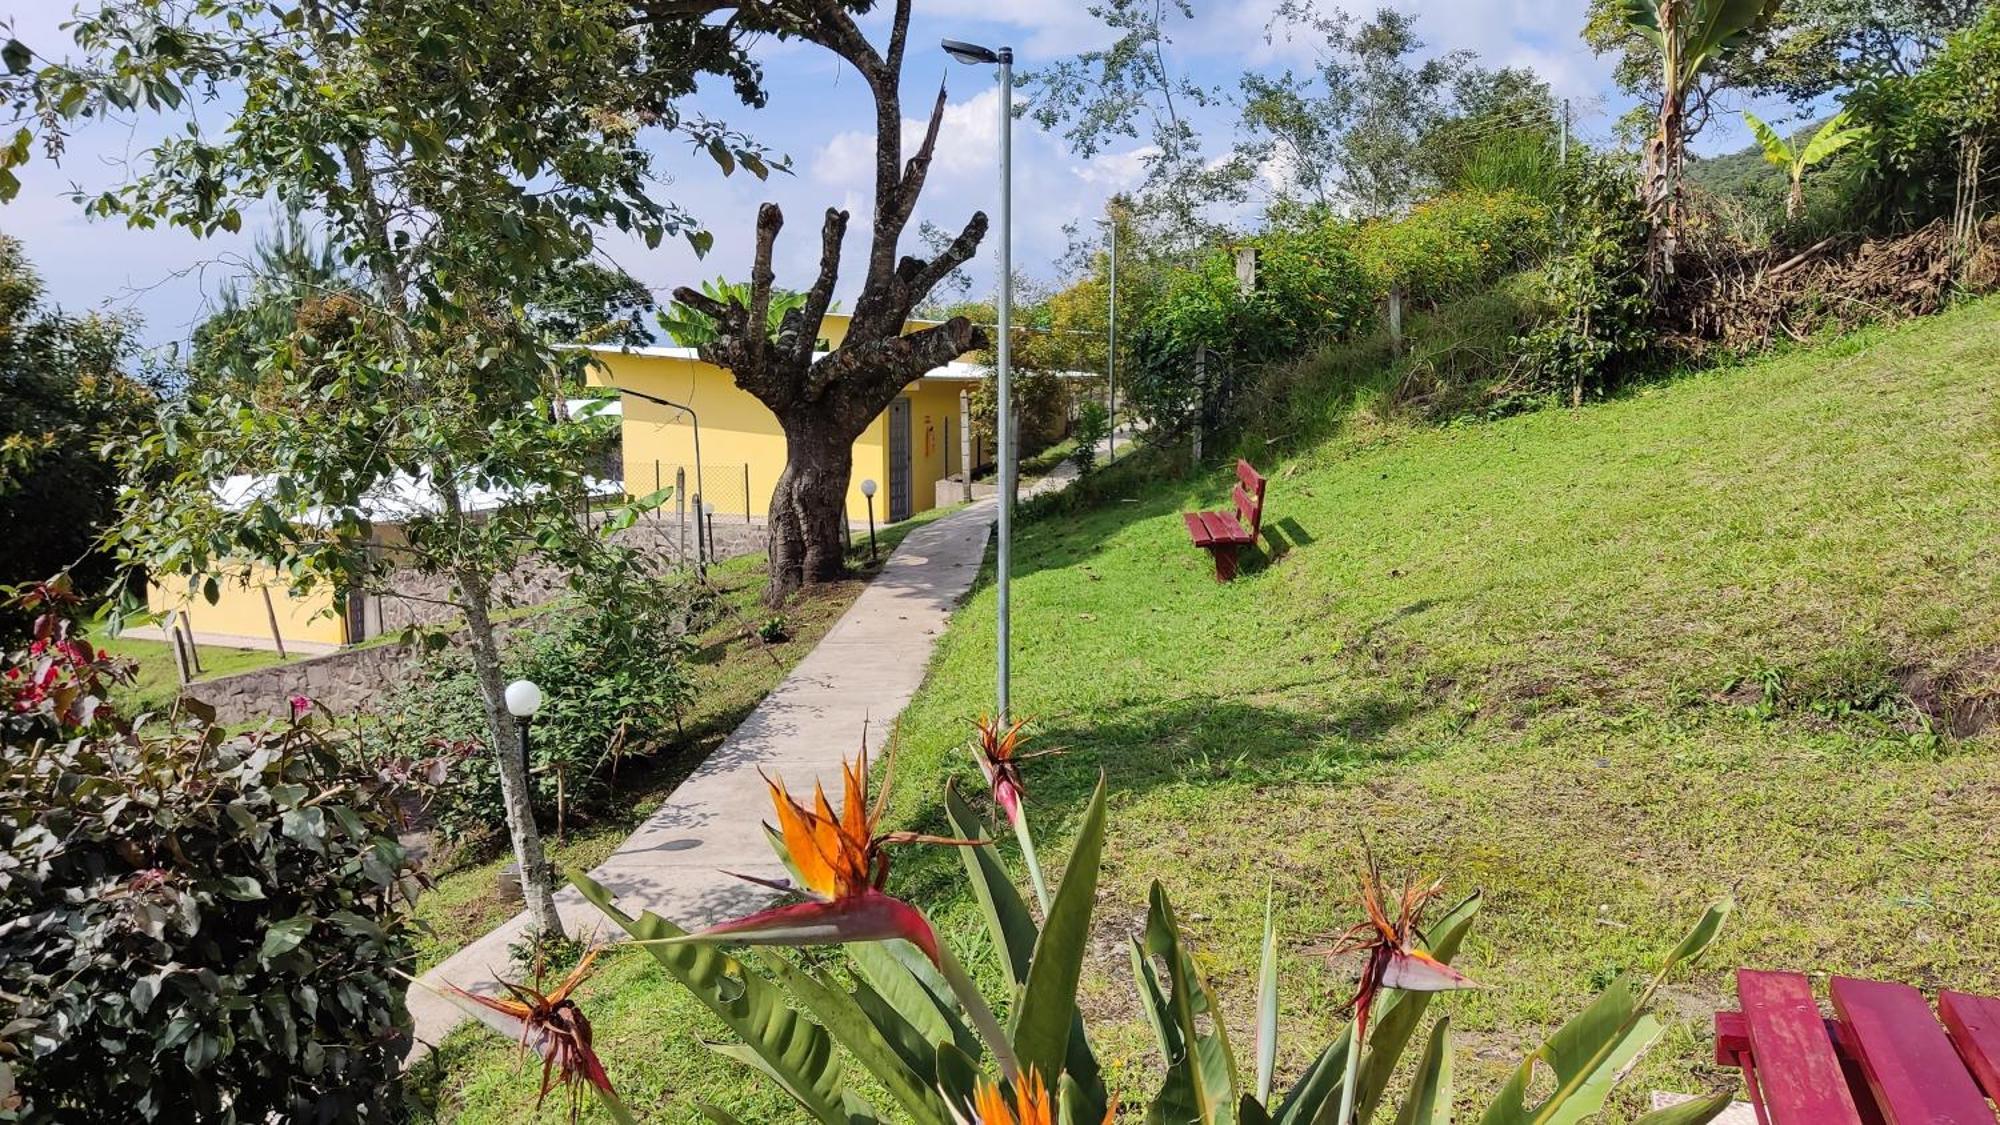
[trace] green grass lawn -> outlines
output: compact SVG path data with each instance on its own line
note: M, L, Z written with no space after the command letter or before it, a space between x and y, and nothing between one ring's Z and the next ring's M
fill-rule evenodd
M134 662L134 682L113 690L113 703L131 714L165 712L173 706L179 694L178 673L172 647L168 642L93 633L93 642L113 655ZM196 680L219 678L279 663L282 658L273 650L228 647L203 644L196 651L203 670Z
M2000 990L2000 733L1980 724L2000 712L2000 302L1985 301L1900 330L1867 332L1821 348L1676 380L1601 406L1328 444L1266 468L1268 550L1232 585L1216 585L1176 513L1223 502L1225 468L1178 480L1139 479L1140 457L1098 478L1091 503L1057 507L1020 525L1013 596L1015 706L1062 755L1034 763L1028 779L1045 862L1058 857L1100 769L1110 778L1111 818L1085 1002L1114 1086L1137 1101L1157 1087L1157 1060L1131 994L1124 939L1142 922L1148 883L1163 880L1246 1040L1263 898L1273 892L1285 944L1281 1070L1293 1075L1332 1034L1351 982L1307 953L1353 919L1354 873L1364 834L1392 871L1442 875L1453 894L1483 887L1488 903L1459 963L1488 988L1439 1001L1455 1020L1461 1111L1480 1105L1517 1060L1623 967L1647 968L1711 899L1734 893L1741 906L1720 948L1668 993L1669 1032L1620 1088L1612 1118L1627 1119L1651 1089L1703 1090L1735 1079L1714 1066L1707 1032L1736 964L1869 975L1988 992ZM722 1034L636 952L617 953L581 995L612 1077L647 1120L697 1122L696 1100L714 1099L748 1122L796 1121L764 1081L700 1045ZM977 778L964 747L972 718L990 706L993 593L982 587L953 622L924 689L899 723L893 822L938 830L943 777ZM471 1122L526 1120L534 1086L509 1045L466 1031L449 1044L432 1076L450 1118ZM954 856L904 851L893 888L927 907L954 947L992 977L991 952Z

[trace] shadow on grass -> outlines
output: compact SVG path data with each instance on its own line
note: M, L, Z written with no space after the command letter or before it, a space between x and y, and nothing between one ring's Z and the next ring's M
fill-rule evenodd
M1288 693L1304 693L1327 682L1323 677L1269 686L1238 697L1215 696L1108 706L1093 720L1056 718L1036 724L1033 747L1062 749L1025 766L1038 833L1067 833L1079 819L1102 773L1112 802L1175 787L1230 784L1254 787L1334 783L1396 756L1382 742L1394 729L1421 716L1426 704L1420 696L1383 687L1328 707L1309 697L1281 703ZM913 848L898 857L903 889L918 901L938 901L959 892L964 876L956 858ZM907 814L926 831L948 832L942 804L944 776L926 777L932 791L917 795ZM940 774L956 777L962 793L990 818L990 801L967 752L947 759Z

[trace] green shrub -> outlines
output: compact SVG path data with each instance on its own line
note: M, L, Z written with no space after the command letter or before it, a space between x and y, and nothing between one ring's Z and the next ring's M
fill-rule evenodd
M1246 296L1239 290L1233 252L1214 252L1190 270L1175 274L1134 331L1123 391L1134 412L1163 434L1179 433L1198 419L1206 429L1215 429L1230 419L1233 395L1248 373L1269 362L1290 358L1325 341L1350 335L1372 322L1374 297L1368 277L1352 247L1352 228L1341 222L1324 222L1303 229L1270 231L1248 243L1258 254L1256 291Z
M1111 420L1107 405L1092 398L1084 401L1079 407L1073 430L1076 446L1072 459L1077 464L1080 474L1089 474L1096 466L1097 448L1111 432Z
M384 788L355 765L351 745L316 722L302 700L285 727L232 737L198 714L186 724L123 724L97 703L117 670L71 631L65 593L42 595L35 645L11 659L0 693L7 717L0 766L0 911L0 986L14 1010L0 1034L0 1103L11 1086L20 1100L0 1116L29 1121L100 1119L245 1122L390 1120L409 1024L397 969L414 957L413 925L398 906L407 865Z
M531 728L530 778L533 803L544 824L564 829L572 816L589 815L603 806L621 758L648 756L673 736L693 694L685 662L707 596L660 580L626 583L585 609L556 608L517 628L507 640L508 676L529 679L541 687L545 701ZM451 762L430 806L440 836L454 842L483 839L505 823L495 764L484 742L485 714L470 662L460 649L443 649L378 711L384 737L401 753L418 758L442 753Z
M1511 190L1497 193L1457 192L1442 195L1419 205L1402 219L1366 223L1356 232L1356 250L1376 293L1399 287L1410 301L1433 304L1520 268L1540 258L1548 248L1552 233L1549 209L1527 196Z
M1652 310L1644 269L1646 222L1627 167L1610 159L1581 153L1567 168L1556 222L1562 239L1546 270L1549 318L1519 341L1522 369L1516 397L1539 398L1558 393L1575 405L1588 394L1603 393L1627 363L1646 352L1652 338L1647 326Z

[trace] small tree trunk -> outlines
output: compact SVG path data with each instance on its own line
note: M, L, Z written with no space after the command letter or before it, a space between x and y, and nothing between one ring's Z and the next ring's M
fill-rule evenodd
M563 926L554 903L546 858L532 812L530 784L521 760L521 749L514 721L506 709L499 648L490 615L490 588L484 574L464 570L455 575L472 643L471 654L498 771L508 829L521 872L524 903L543 937L562 938Z
M813 407L781 416L788 460L776 484L770 508L769 584L764 600L775 607L804 585L835 580L845 574L845 545L841 533L841 519L852 471L852 444L858 434L848 433Z
M1786 206L1786 216L1788 220L1796 220L1802 214L1804 205L1803 186L1803 177L1801 173L1792 178Z

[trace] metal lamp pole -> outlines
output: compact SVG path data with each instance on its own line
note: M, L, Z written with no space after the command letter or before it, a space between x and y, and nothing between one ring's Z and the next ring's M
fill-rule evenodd
M877 556L876 546L875 513L873 505L873 500L877 490L877 482L872 479L864 479L860 485L860 489L867 503L869 534L869 558L872 563Z
M1117 269L1118 259L1117 238L1118 230L1117 213L1114 207L1109 222L1109 274L1107 376L1107 409L1109 429L1107 435L1107 461L1115 459L1116 397L1117 287Z
M1011 531L1015 483L1013 420L1011 414L1010 332L1011 322L1011 149L1013 58L1011 48L994 49L947 39L941 45L954 59L969 65L997 65L999 69L1000 94L999 169L1000 184L999 231L999 266L996 437L999 481L996 576L997 610L997 710L1000 723L1007 722L1010 710L1010 599Z

